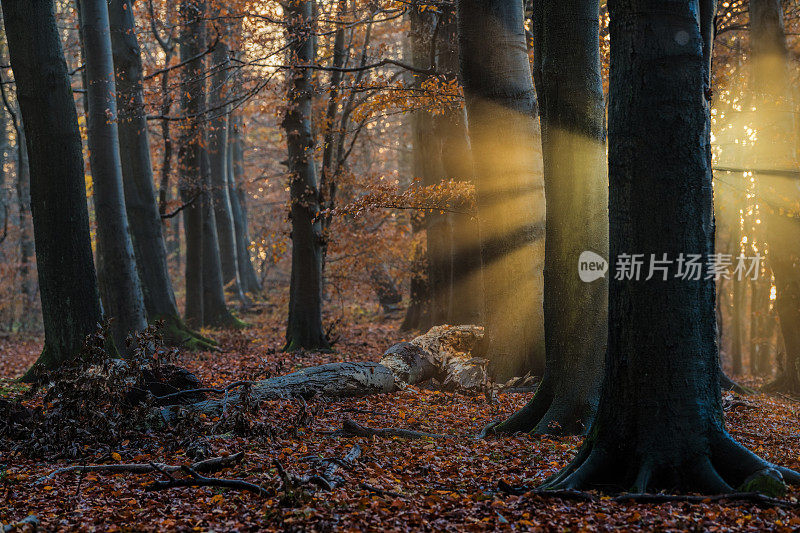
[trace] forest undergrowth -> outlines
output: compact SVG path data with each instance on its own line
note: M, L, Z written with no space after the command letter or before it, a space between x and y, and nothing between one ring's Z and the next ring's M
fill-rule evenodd
M597 495L564 498L527 492L509 495L503 487L534 487L567 463L582 439L526 436L477 440L474 436L490 421L518 410L533 393L461 394L409 387L400 392L338 401L286 399L255 406L232 406L220 419L191 415L166 424L133 413L159 411L153 403L131 401L127 411L102 411L110 397L95 398L97 410L82 431L50 425L47 437L0 434L0 523L14 523L34 514L44 530L161 531L165 530L226 531L426 530L430 531L501 530L759 530L796 531L800 526L800 490L795 486L778 506L745 501L700 499L694 502L638 503ZM213 332L222 349L213 353L162 353L199 376L203 387L220 389L230 384L284 374L303 367L338 361L377 361L386 348L408 336L397 333L398 320L368 317L342 328L334 353L283 353L283 321L267 312L244 317L253 327L237 332ZM742 397L725 393L727 425L734 438L768 460L796 469L800 468L800 404L792 398L759 394ZM61 390L33 394L14 381L38 355L40 343L9 337L0 339L0 404L20 397L31 412L48 414L63 406L69 394ZM342 435L343 423L350 420L369 428L398 428L435 434L438 438ZM236 488L179 486L195 476L249 482ZM141 465L138 471L89 470L84 465ZM61 450L61 460L51 461L55 449ZM68 466L78 468L53 474Z

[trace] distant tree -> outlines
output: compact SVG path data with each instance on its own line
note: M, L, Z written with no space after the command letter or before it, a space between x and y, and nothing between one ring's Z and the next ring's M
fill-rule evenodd
M199 122L199 115L205 103L204 82L204 60L201 55L205 37L205 0L183 0L180 7L182 25L180 36L180 61L187 63L182 69L180 108L186 118L181 130L178 155L179 169L179 186L181 199L184 203L183 222L185 237L185 319L191 327L203 326L203 196L206 192L200 170L203 147L203 137Z
M113 319L111 328L117 347L126 352L125 338L130 334L146 327L144 303L131 240L123 191L122 172L117 122L116 91L107 2L103 0L81 0L81 30L85 59L88 127L87 132L89 157L93 184L93 197L97 222L97 266L100 291L107 315Z
M769 200L764 213L765 232L768 243L768 259L774 275L776 291L775 307L780 321L785 350L785 356L781 370L775 381L767 385L766 389L800 394L800 268L800 222L780 211L787 198L798 198L797 176L790 173L797 170L797 143L792 88L788 67L789 56L784 27L782 6L780 0L750 0L749 6L752 77L757 135L754 165L756 169L777 169L777 174L757 173L757 179L765 196Z
M143 91L143 79L141 53L137 38L133 8L133 0L109 0L108 5L114 66L117 92L118 128L122 171L126 208L139 277L141 282L147 319L152 323L161 320L165 322L163 337L168 344L178 344L189 349L208 347L208 341L186 327L180 316L175 298L167 264L167 254L155 190Z
M715 333L715 281L706 277L679 279L678 254L699 254L706 261L714 254L714 227L709 108L706 98L707 67L695 0L681 0L665 4L648 0L610 0L611 67L609 120L610 250L612 264L624 253L665 254L673 261L665 281L658 274L649 280L611 277L609 289L609 332L604 381L596 421L574 460L544 485L553 489L599 488L640 493L662 490L728 494L736 489L778 493L784 481L800 482L800 474L765 461L735 442L724 428L719 381L719 364Z
M95 331L102 318L90 240L81 143L76 111L52 1L32 0L3 0L2 5L10 58L17 89L17 96L26 133L25 137L30 166L30 192L45 339L42 355L22 379L35 380L42 370L54 369L75 355L81 348L87 335Z
M586 283L579 278L577 270L580 254L586 250L608 257L608 197L606 175L604 104L599 46L599 0L542 0L534 3L535 74L541 112L545 187L547 209L544 280L544 311L546 362L544 377L535 397L521 410L494 428L492 432L586 433L597 409L607 333L607 277Z
M495 378L502 380L529 372L541 375L544 366L543 293L542 271L544 256L545 206L540 149L540 131L536 118L538 111L526 43L522 5L518 0L459 0L458 17L461 75L465 94L470 136L475 163L475 179L485 291L486 331L485 356L489 357Z
M314 139L311 126L312 100L311 71L306 68L296 68L288 71L287 107L283 122L287 140L290 201L292 252L290 298L285 350L327 348L329 344L322 326L322 263L323 257L318 180L313 155ZM314 61L314 44L312 36L312 2L305 0L288 0L285 9L290 59L304 65Z

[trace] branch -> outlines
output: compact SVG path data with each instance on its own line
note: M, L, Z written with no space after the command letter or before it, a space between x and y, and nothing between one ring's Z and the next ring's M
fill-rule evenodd
M220 36L218 32L217 35L212 43L208 46L206 50L192 57L173 65L155 71L143 77L143 80L148 80L168 72L172 70L180 68L209 54L213 52L220 40Z
M146 491L154 491L163 490L180 487L193 487L208 486L226 488L230 489L248 491L263 497L269 496L270 492L260 485L237 479L227 479L204 477L190 467L184 466L180 469L192 477L165 481L156 481L145 487Z
M221 389L213 388L207 388L187 389L161 396L154 396L154 399L159 401L175 399L185 395L201 393L214 393L223 394L230 391L232 389L240 386L252 384L252 381L239 381L232 383Z
M179 207L173 211L169 213L165 213L160 215L160 219L169 219L174 217L182 211L196 202L196 200L204 193L202 191L195 194L190 200Z
M351 419L344 419L342 429L331 433L331 435L369 437L373 436L384 437L398 437L414 439L430 438L434 439L447 437L446 435L396 428L372 428L361 425Z

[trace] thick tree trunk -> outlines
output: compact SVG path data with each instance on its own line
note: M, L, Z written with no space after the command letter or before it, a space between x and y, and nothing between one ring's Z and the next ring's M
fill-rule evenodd
M753 164L754 168L797 169L797 139L796 122L793 114L792 89L788 69L788 55L781 2L777 0L751 0L749 5L752 49L754 104L758 110L758 136ZM800 394L800 332L797 327L800 322L800 227L796 218L788 217L775 206L785 205L787 198L798 198L797 179L777 175L759 174L756 178L768 203L764 212L765 231L768 238L769 261L775 277L776 293L775 307L780 320L785 348L785 359L782 371L766 389Z
M475 166L476 188L485 291L486 319L486 344L484 353L490 361L493 374L500 380L530 372L541 375L544 366L543 291L542 273L544 256L545 208L536 99L526 44L521 3L514 0L461 0L458 4L460 60Z
M94 332L102 318L89 234L81 144L76 112L52 1L33 1L3 0L2 5L11 63L17 88L17 95L26 131L26 145L30 159L30 181L31 203L45 334L45 343L42 354L25 376L29 380L36 379L40 371L53 369L72 357L81 349L86 336Z
M308 68L292 69L288 75L288 106L283 121L287 139L291 205L292 239L292 263L289 313L286 334L286 350L305 349L327 349L329 345L322 326L322 245L321 222L318 216L320 209L317 177L313 156L314 139L311 127L312 97L311 72ZM289 48L292 60L304 64L313 62L313 40L309 34L313 24L311 2L304 0L289 0L285 10L287 25L287 39L292 43Z
M383 312L388 314L397 311L402 300L402 296L387 268L383 263L370 269L369 274L371 283Z
M145 311L149 322L164 321L163 337L168 344L179 345L192 349L210 347L209 343L183 325L177 306L169 273L163 228L157 203L144 103L141 54L136 34L132 0L110 0L108 5L117 94L119 142L126 210L130 225L133 247L144 299Z
M185 238L185 320L191 327L203 326L203 259L203 197L207 193L200 170L204 141L198 116L204 105L204 59L198 56L205 41L205 0L184 0L181 5L182 28L181 33L180 60L187 63L183 68L180 106L182 114L187 117L182 125L178 156L180 177L179 185L181 200L187 205L183 211L183 223Z
M249 248L250 244L250 237L247 214L246 198L242 183L245 179L243 153L243 146L241 117L234 113L230 122L230 130L231 146L229 152L229 177L228 184L236 237L236 243L237 265L241 287L246 293L260 293L262 289L261 284L253 266Z
M536 5L534 36L536 40L537 91L541 112L547 211L544 280L544 306L546 361L544 377L535 397L520 411L494 428L494 432L586 433L597 409L607 333L607 277L584 283L576 273L582 252L590 251L607 258L608 248L607 190L605 159L604 103L599 51L599 1L541 0Z
M735 489L763 490L768 481L781 486L780 475L799 482L800 475L764 461L735 442L724 429L719 380L719 364L715 336L714 279L679 279L677 263L671 264L666 281L656 274L651 280L611 278L609 290L609 333L604 382L597 416L589 434L574 460L544 486L553 489L579 489L630 490L636 493L664 490L728 493ZM611 68L609 121L610 195L610 248L612 264L624 253L665 254L672 262L682 254L697 254L707 259L714 251L713 193L709 133L709 108L704 95L705 73L703 46L695 0L683 0L664 4L647 0L610 0ZM653 161L660 162L654 173Z
M117 120L116 93L107 0L82 0L80 4L82 37L85 51L88 114L88 150L93 182L93 197L97 222L97 262L99 287L106 314L113 319L111 329L117 348L127 353L126 336L146 328L144 302L130 235L124 197Z

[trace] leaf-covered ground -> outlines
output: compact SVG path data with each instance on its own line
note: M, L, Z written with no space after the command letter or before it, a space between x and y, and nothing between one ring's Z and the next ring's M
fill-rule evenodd
M689 530L704 531L753 530L800 531L800 507L764 507L736 502L649 504L619 503L604 499L587 503L535 495L507 496L497 490L501 480L513 485L535 485L567 463L581 439L525 437L479 440L473 437L488 421L521 407L531 394L501 394L494 404L485 396L468 396L411 388L400 393L334 402L272 401L257 411L256 420L274 431L242 436L209 433L177 442L156 431L144 434L134 443L124 441L114 448L87 449L79 464L142 463L191 464L200 452L206 457L245 452L242 463L212 475L219 477L244 479L266 487L272 496L263 497L243 492L210 488L178 488L150 493L144 487L165 477L158 473L140 474L65 473L44 481L39 479L70 462L38 462L0 448L0 523L18 521L34 513L46 530L156 531L171 530L261 531L366 530L396 531L535 530ZM256 326L242 332L217 334L224 351L211 354L182 354L181 364L196 372L208 386L222 386L233 381L258 379L325 362L348 360L378 360L383 350L401 338L394 321L356 325L344 331L335 353L287 354L280 352L282 325L264 314L246 317ZM734 403L728 412L728 428L738 440L771 461L800 469L800 404L788 398L758 395ZM341 459L357 443L364 453L352 468L338 471L344 482L332 491L305 489L286 494L275 466L276 459L293 475L321 474L327 458ZM12 382L36 357L40 343L9 338L0 340L0 396L16 395L19 387ZM445 439L359 438L330 436L324 432L339 429L347 417L369 427L398 427L448 435ZM800 498L800 489L794 487L786 499L796 504Z

